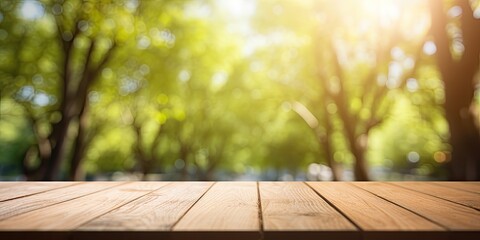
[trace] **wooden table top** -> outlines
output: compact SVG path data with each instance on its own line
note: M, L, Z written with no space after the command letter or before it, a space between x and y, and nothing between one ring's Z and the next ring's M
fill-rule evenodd
M480 182L0 182L0 239L193 239L345 239L352 240L375 239L471 239L480 240Z

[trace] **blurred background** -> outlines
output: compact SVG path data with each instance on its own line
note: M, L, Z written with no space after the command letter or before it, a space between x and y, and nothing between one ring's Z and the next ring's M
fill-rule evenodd
M479 138L480 106L479 63L480 43L480 1L348 0L337 1L245 0L2 0L0 6L0 180L480 180L480 142Z

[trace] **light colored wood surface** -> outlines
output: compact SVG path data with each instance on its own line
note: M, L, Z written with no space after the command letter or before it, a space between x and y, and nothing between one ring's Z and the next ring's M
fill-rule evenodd
M52 189L52 190L16 199L15 201L8 201L0 202L0 220L24 213L43 208L80 197L100 191L120 184L117 182L97 182L94 184L90 184L80 183L61 188Z
M291 182L287 183L277 182L260 182L259 184L262 207L263 225L265 231L278 230L287 231L310 230L356 230L355 226L320 197L310 188L302 182Z
M480 210L480 194L478 193L469 192L456 189L449 188L442 185L438 185L430 184L426 182L404 182L400 183L392 183L398 186L403 187L412 190L430 195L436 197L444 199Z
M187 230L194 231L223 231L227 230L234 231L260 231L260 225L258 215L258 204L257 187L255 182L217 182L211 188L180 220L173 228L174 231L183 231Z
M364 230L373 231L390 231L394 230L417 231L444 231L445 229L407 210L382 199L349 183L335 182L307 182L312 188L334 205L360 227Z
M480 183L478 182L431 182L432 185L440 185L453 189L457 189L469 192L478 193L480 194Z
M373 193L385 199L412 211L428 219L441 225L450 230L461 230L465 231L474 230L480 230L480 212L474 209L457 204L438 198L425 194L399 187L389 183L361 182L351 184L353 184Z
M177 182L170 183L163 187L142 197L89 222L78 229L82 230L170 230L173 226L186 212L211 186L214 182Z
M132 182L0 182L0 228L0 239L40 239L57 240L96 239L106 240L129 239L189 239L229 239L280 240L284 239L389 240L447 240L451 239L474 240L480 239L480 212L477 208L480 182L412 182L336 182Z
M153 191L167 183L139 182L133 183L128 183L113 187L107 190L58 204L11 217L0 222L0 229L17 230L70 230L75 228L86 222L91 220ZM88 185L80 187L90 187Z
M77 184L73 182L0 182L0 201L4 201L25 196L27 195L31 195L47 191L53 189L64 187L75 184Z

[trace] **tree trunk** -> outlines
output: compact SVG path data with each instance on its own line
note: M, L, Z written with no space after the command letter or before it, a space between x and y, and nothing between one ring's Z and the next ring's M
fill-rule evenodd
M84 105L79 117L78 122L78 133L76 139L75 145L73 151L73 155L71 161L69 172L69 180L80 180L80 166L85 154L87 146L87 136L88 114L88 103L86 98Z
M480 133L478 128L475 123L475 118L470 108L475 95L474 78L479 69L480 39L480 21L474 18L472 9L468 1L458 1L458 5L462 7L463 12L461 18L461 24L463 36L463 44L465 48L463 54L459 60L454 59L450 51L450 40L445 28L447 25L447 17L443 7L443 2L431 0L430 2L432 21L432 31L437 47L437 62L444 83L445 97L445 117L449 124L450 136L450 143L452 147L451 159L448 165L451 180L480 180Z
M52 141L54 146L52 150L52 154L46 164L45 174L43 176L42 180L49 181L57 179L59 170L62 160L65 156L67 146L68 142L68 132L71 122L71 118L64 113L61 121L54 125L54 129L59 129L54 135Z
M368 170L367 172L365 154L366 146L362 146L359 140L358 136L356 132L356 127L359 124L356 117L349 112L343 85L341 84L340 90L338 94L333 96L333 98L337 104L340 117L343 123L345 135L349 144L351 153L352 153L355 159L354 168L355 180L360 181L369 181Z
M359 146L358 142L355 139L354 141L358 143L351 143L352 140L349 140L350 144L354 144L358 146L352 148L352 154L354 155L355 159L354 172L355 176L355 180L360 181L369 181L368 171L366 167L365 150L363 147Z
M321 146L319 146L325 150L325 151L327 163L330 168L331 168L332 174L332 180L334 181L338 181L339 179L336 164L334 160L334 156L332 143L331 142L330 137L333 131L333 128L329 114L327 110L326 103L324 103L325 119L325 127L326 131L325 136L319 136L319 142Z
M31 126L36 139L36 143L28 148L23 158L22 163L22 171L27 180L41 180L45 171L47 161L50 159L52 147L49 138L43 136L39 133L37 120L33 117L33 113L29 112L27 107L28 119ZM31 167L29 163L33 159L39 158L39 165L35 167Z
M184 165L182 170L181 173L181 180L188 180L189 176L188 175L188 168L189 164L188 160L189 152L189 146L182 142L180 142L180 152L179 159L181 159L184 161Z

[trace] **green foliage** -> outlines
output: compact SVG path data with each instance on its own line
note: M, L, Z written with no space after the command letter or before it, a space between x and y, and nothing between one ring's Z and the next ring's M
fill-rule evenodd
M0 176L21 176L21 163L29 147L48 137L62 117L61 110L66 98L76 96L86 72L100 66L87 90L85 149L81 166L86 177L120 171L163 174L164 179L236 179L249 172L255 172L257 179L274 170L277 179L288 173L301 179L311 163L328 164L328 152L324 144L325 138L331 142L333 162L349 171L355 161L345 130L345 118L339 113L342 107L337 100L325 98L328 91L335 92L341 82L345 88L346 101L344 107L353 117L355 134L367 141L366 156L372 167L384 166L388 171L442 178L443 155L449 156L448 131L441 108L444 98L438 74L429 57L415 54L422 42L414 37L399 42L391 48L377 50L379 37L359 30L356 20L372 28L377 20L351 10L365 8L361 2L349 1L349 7L328 1L245 1L256 10L250 15L232 16L235 12L227 12L219 1L115 0L90 1L74 0L14 1L0 1L0 110ZM407 57L418 65L410 84L406 82L387 87L387 82L377 83L388 76L392 64L403 64ZM68 156L74 154L82 117L77 116L68 130ZM295 102L303 104L317 121L314 129L295 112ZM71 87L64 92L65 65L71 69ZM74 39L70 62L66 62L68 39ZM394 37L395 27L384 27L386 37ZM341 75L335 72L335 53L342 67ZM402 59L389 56L393 48L402 53ZM378 89L386 90L378 100L372 93ZM382 123L368 131L368 126L374 119ZM26 4L34 4L32 12L22 12ZM375 71L375 78L367 79L371 71ZM408 155L420 158L413 163ZM69 164L66 159L62 164L64 170ZM374 60L377 53L387 55Z

